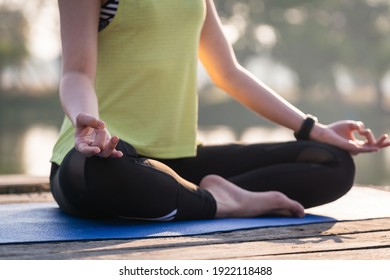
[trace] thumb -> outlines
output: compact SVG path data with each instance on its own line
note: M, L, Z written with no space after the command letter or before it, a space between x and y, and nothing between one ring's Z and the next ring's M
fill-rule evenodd
M79 113L76 117L76 127L90 127L96 129L101 129L105 128L105 123L101 120L89 114L85 113Z

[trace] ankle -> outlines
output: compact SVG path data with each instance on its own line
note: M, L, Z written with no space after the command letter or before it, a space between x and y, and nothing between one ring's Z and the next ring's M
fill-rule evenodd
M200 183L200 187L209 191L212 195L216 201L217 207L216 218L232 217L239 217L246 216L242 213L245 211L246 191L240 188L232 183L221 177L217 175L206 175Z

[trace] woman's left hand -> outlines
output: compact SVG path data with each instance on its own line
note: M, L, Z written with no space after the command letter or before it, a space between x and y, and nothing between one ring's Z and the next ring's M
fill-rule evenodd
M339 121L328 125L316 124L313 129L310 135L311 139L322 142L334 145L346 150L353 154L368 152L375 152L390 145L387 134L384 134L377 138L374 135L371 130L365 127L363 122L347 120L345 121ZM356 138L355 134L361 136Z

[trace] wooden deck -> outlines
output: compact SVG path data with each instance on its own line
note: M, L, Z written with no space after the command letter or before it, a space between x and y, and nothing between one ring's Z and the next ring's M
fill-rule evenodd
M284 227L255 229L186 237L178 237L125 240L90 241L82 242L66 242L0 245L0 259L5 260L15 259L20 260L49 260L53 259L60 260L80 260L84 259L101 260L151 260L155 259L164 260L219 260L223 259L238 260L262 260L332 260L336 259L351 260L390 260L390 218L371 219ZM52 201L52 196L47 190L47 182L43 178L33 183L18 187L20 193L12 193L10 186L3 183L0 187L3 191L0 195L0 203L21 203ZM35 191L26 193L29 189ZM7 187L9 191L4 191Z

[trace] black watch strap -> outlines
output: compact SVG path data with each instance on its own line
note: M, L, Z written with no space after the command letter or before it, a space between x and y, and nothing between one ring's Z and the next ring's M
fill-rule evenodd
M298 140L309 140L310 133L316 122L318 121L317 118L311 115L307 115L305 120L304 120L302 125L298 131L294 133L295 138Z

